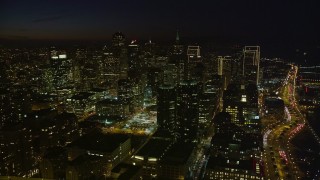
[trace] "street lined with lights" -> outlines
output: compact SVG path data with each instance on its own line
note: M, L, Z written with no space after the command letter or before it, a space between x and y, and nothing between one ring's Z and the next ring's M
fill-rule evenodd
M263 138L264 152L263 156L265 164L266 175L267 179L292 179L299 179L303 178L303 173L299 169L296 164L295 159L292 154L293 150L293 146L290 141L293 137L297 135L304 127L305 120L296 104L295 93L295 82L298 68L294 66L289 72L282 86L280 95L285 103L285 121L278 121L268 125L265 129Z

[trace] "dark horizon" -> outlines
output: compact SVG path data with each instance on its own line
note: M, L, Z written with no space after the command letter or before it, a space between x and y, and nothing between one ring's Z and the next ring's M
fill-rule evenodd
M130 39L145 39L164 40L168 41L174 38L177 28L180 32L181 36L188 37L215 39L222 41L236 41L266 42L285 43L304 43L319 44L320 41L318 20L320 16L315 2L299 2L295 1L285 2L274 1L262 2L256 2L251 0L238 2L226 1L201 1L197 2L189 1L177 1L173 2L167 1L156 2L140 1L135 2L127 1L111 1L105 2L97 1L89 3L83 0L80 0L75 3L70 1L63 1L65 2L30 0L32 1L2 1L0 9L0 20L1 26L0 35L0 39L17 40L109 40L115 31L121 31Z

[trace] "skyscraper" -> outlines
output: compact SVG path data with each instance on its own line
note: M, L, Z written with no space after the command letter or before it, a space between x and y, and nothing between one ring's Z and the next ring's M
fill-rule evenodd
M177 30L176 36L175 43L173 47L173 54L175 55L179 55L180 53L180 56L183 52L183 45L181 45L180 40L179 31Z
M243 75L246 82L244 83L248 84L250 83L258 85L259 83L259 76L260 66L259 68L260 60L260 46L245 46L243 50L243 54L242 71L242 75Z
M184 46L181 44L180 39L179 33L177 30L176 37L175 41L173 45L173 49L172 54L170 58L169 63L170 64L175 66L177 70L176 75L177 75L176 77L177 83L181 82L184 78L185 74L185 59L186 59L184 54L185 54L184 50Z
M67 57L66 52L62 51L57 51L53 50L51 53L51 67L53 75L53 83L55 88L57 89L62 88L68 85L69 80L71 76L71 68L72 64L71 60Z
M123 33L119 32L116 32L112 37L112 52L115 57L119 58L120 70L120 78L126 78L127 76L128 67L128 63L127 50L125 46L126 40L126 39Z
M197 81L187 80L189 81L184 81L180 83L177 92L177 123L179 123L179 131L180 135L184 140L188 141L192 141L196 139L197 137L198 130L199 116L199 100L198 100L200 92L200 85Z
M176 90L173 86L165 85L164 86L160 86L158 90L157 103L157 123L160 129L168 130L168 131L172 132L172 133L176 131L178 127L177 125L176 118Z
M113 34L112 39L112 45L115 47L123 47L125 44L126 39L123 33L121 32L115 32L117 33Z
M216 61L217 65L217 74L222 78L223 82L223 88L226 88L229 83L231 79L232 73L232 67L234 64L234 59L230 56L218 56Z
M142 63L139 57L139 46L136 40L133 40L128 46L128 62L129 70L141 71Z
M167 85L171 85L175 86L176 84L179 80L178 77L179 79L178 69L176 65L174 64L168 64L167 66L163 67L164 71L163 72L163 83Z
M258 108L258 93L256 85L254 84L243 85L239 84L229 84L228 89L224 92L223 103L223 111L228 112L231 116L231 122L246 129L246 131L252 133L252 132L256 133L260 132L260 120Z
M185 62L185 80L193 79L198 80L200 80L197 73L195 72L197 71L196 68L202 61L200 53L200 46L188 46L187 53L187 62Z

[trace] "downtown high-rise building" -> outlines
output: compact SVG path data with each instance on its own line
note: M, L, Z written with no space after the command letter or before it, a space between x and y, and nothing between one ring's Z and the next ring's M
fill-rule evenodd
M196 139L198 134L199 114L199 104L200 86L199 82L191 80L187 80L180 83L177 90L177 122L179 125L179 129L178 131L181 137L186 141L192 141Z
M175 81L176 86L177 84L185 79L185 62L186 60L184 46L181 44L180 39L179 33L177 30L175 41L172 48L172 53L169 60L168 65L172 67L166 67L164 71L165 75L167 72L169 77L171 72L172 73L176 82ZM174 66L175 66L175 68L171 68ZM168 80L167 78L166 80ZM174 71L171 71L172 70Z
M124 34L120 32L116 32L112 37L112 48L113 56L119 58L120 76L120 78L125 78L127 77L128 65L127 49L126 46L126 38Z
M158 88L157 105L157 123L160 129L166 130L174 134L176 130L177 130L178 126L176 119L176 105L177 95L176 88L172 86L168 85L163 85Z
M180 40L179 31L177 31L176 36L175 42L173 46L173 54L176 55L180 55L182 54L184 49L183 45L181 45Z
M256 133L260 133L260 121L258 105L258 93L257 86L254 84L242 85L244 84L229 84L228 88L225 91L223 97L223 111L228 112L231 116L231 122L241 127L247 131L245 132Z
M103 54L101 59L101 63L98 64L99 72L100 74L99 78L99 83L103 85L109 85L111 94L117 94L115 93L117 90L117 83L120 77L120 64L119 57L116 57L110 49L105 46L103 49Z
M245 46L243 50L242 72L246 85L247 84L254 84L258 85L260 81L259 82L260 76L259 77L260 71L260 46Z
M187 57L186 61L184 65L184 79L187 80L193 79L194 80L201 80L201 78L197 70L197 69L202 61L202 59L200 53L200 46L188 46L187 53Z
M53 50L52 52L51 50L51 66L53 77L53 84L56 90L57 89L66 87L70 83L71 77L71 73L72 63L70 58L68 58L66 52L62 51L57 51Z
M112 43L113 47L121 47L125 46L126 39L125 35L121 32L117 32L113 34L112 39Z
M128 46L128 64L129 70L134 71L138 71L138 72L142 70L141 68L142 66L142 62L139 56L140 51L139 53L140 48L136 40L133 40Z

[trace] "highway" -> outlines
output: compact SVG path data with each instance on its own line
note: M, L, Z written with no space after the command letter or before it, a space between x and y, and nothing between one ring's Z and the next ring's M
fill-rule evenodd
M292 65L292 69L289 72L279 94L282 99L284 100L286 108L287 118L282 120L272 121L266 121L271 123L265 125L264 131L264 145L263 160L265 164L265 172L266 178L271 180L276 179L303 179L304 175L299 169L295 162L295 158L292 153L294 148L290 141L296 135L304 128L305 120L298 107L295 98L295 84L298 67Z

